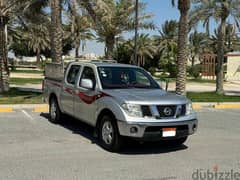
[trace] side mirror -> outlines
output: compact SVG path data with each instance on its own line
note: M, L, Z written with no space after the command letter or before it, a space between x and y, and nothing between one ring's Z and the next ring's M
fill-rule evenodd
M90 79L82 79L81 82L81 87L88 89L93 89L93 81Z

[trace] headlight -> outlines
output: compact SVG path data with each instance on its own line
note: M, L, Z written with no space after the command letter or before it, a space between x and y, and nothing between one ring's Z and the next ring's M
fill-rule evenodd
M192 103L188 103L187 105L186 103L186 115L187 115L191 114L193 110Z
M124 103L123 105L122 103L122 108L126 111L129 116L140 117L142 117L142 113L141 106L136 104L132 104Z

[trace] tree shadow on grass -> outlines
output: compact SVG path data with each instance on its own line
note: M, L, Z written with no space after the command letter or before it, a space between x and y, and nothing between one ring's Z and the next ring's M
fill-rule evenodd
M187 149L189 147L185 145L175 146L168 144L170 143L162 142L148 142L142 143L128 138L127 140L125 137L124 145L122 149L118 154L127 155L141 155L146 154L144 155L151 154L160 154L174 152ZM94 133L94 128L91 126L87 124L75 119L75 118L65 115L63 119L58 125L63 127L71 131L72 133L77 134L84 137L88 139L94 144L96 144L101 147L101 146L98 139L93 135ZM41 116L48 120L50 118L48 113L41 113L40 116Z

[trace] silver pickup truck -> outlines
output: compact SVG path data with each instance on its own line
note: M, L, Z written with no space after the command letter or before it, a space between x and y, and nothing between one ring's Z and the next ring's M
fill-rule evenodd
M91 61L87 62L70 62L63 73L57 72L58 66L51 64L46 73L43 88L43 97L44 101L49 103L50 120L55 123L60 121L63 114L67 114L88 124L95 127L95 133L100 140L102 146L109 151L117 151L123 143L123 137L130 137L142 141L170 141L177 145L180 145L185 142L188 136L196 132L198 122L196 114L193 110L190 100L182 96L164 91L156 81L152 77L149 73L142 68L136 66L109 62Z

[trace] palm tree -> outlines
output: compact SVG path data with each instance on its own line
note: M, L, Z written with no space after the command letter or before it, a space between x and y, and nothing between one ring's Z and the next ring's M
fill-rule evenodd
M8 22L14 18L20 18L21 16L29 6L31 1L29 0L0 0L0 92L7 91L9 90L9 76L8 63L7 52L8 54L7 47L7 34L8 30L7 28Z
M153 58L155 53L156 53L157 48L154 44L154 43L153 39L150 38L148 34L140 34L137 41L138 51L137 55L138 57L138 66L143 66L145 65L145 61L147 57L151 58L151 59ZM133 64L134 60L134 52L135 46L134 39L131 39L124 43L126 47L131 55L131 62L129 63Z
M194 66L196 58L196 57L200 57L198 56L203 52L207 45L209 41L209 38L207 34L205 33L203 33L195 31L191 33L189 37L189 45L191 61L192 66Z
M170 46L173 46L177 44L178 30L178 22L174 20L170 20L172 21L166 21L162 26L161 30L159 30L159 34L161 35L155 35L154 38L155 43L158 48L159 54L164 54L163 52L167 53L170 48L171 50Z
M173 43L177 43L178 31L178 22L174 20L170 20L172 21L166 21L162 26L161 30L159 30L159 35L154 35L154 39L157 46L159 47L159 51L161 51L168 48L169 45Z
M74 43L75 51L75 57L79 57L79 52L81 46L83 52L86 46L86 41L94 39L95 37L91 30L92 24L92 22L89 16L83 13L80 16L79 12L82 9L77 8L75 2L74 4L74 0L70 5L71 5L69 14L69 18L70 22L67 29L68 33L70 37Z
M237 36L236 29L233 24L227 24L226 27L225 38L224 51L225 54L229 52L235 51L239 51L240 47L240 38ZM215 29L213 34L203 43L204 45L204 51L207 52L217 54L218 50L218 46L217 48L218 42L218 33L217 29Z
M172 77L176 76L175 70L176 64L177 45L178 31L178 22L174 20L170 20L172 21L166 21L162 26L160 31L159 29L159 34L161 35L155 35L154 38L155 43L158 49L158 52L157 52L159 59L159 67L166 73L170 73L171 78ZM174 72L172 71L173 69L174 71ZM171 69L170 67L171 65Z
M194 2L196 3L191 13L191 24L196 24L199 22L203 22L203 25L207 27L208 30L210 20L213 19L219 24L218 28L217 39L217 68L216 77L217 75L216 82L216 93L219 94L223 94L224 92L223 86L224 74L224 69L223 65L224 59L224 50L226 34L226 24L227 20L229 20L233 19L237 26L239 25L240 19L239 21L240 16L239 9L240 9L240 5L239 0L207 0L203 1L195 0Z
M62 40L63 36L62 29L62 14L61 16L62 11L62 7L61 0L50 0L51 10L51 26L50 30L51 44L51 49L52 61L55 62L62 62Z
M239 51L240 47L240 40L238 36L237 35L236 29L235 25L231 24L228 23L226 26L226 30L225 43L225 47L226 45L225 50L226 52Z
M159 32L162 38L163 37L165 38L163 39L176 40L177 40L178 30L178 22L175 20L171 20L169 21L165 21L163 25L162 26L161 30Z
M177 70L176 89L176 93L178 94L185 95L186 93L186 76L187 56L187 52L188 32L188 14L190 7L191 3L190 0L178 0L178 8L180 12L179 28L178 37L178 44L177 63ZM175 0L172 0L172 4L174 7L175 3Z
M30 50L33 50L34 53L36 53L36 60L38 65L40 64L41 58L41 52L46 50L49 47L50 43L49 36L49 32L47 26L43 24L30 24L24 32L22 32L23 36L23 41L24 39L27 43Z
M107 59L112 59L113 55L114 46L116 42L116 38L124 32L130 31L134 30L134 26L135 20L134 16L135 10L135 0L128 0L130 1L122 0L117 1L113 0L101 0L96 3L92 0L78 0L81 4L88 12L91 16L94 22L94 28L99 38L99 40L105 42L106 52L105 54ZM145 29L150 28L154 28L153 22L147 22L146 20L150 19L152 16L148 14L140 13L139 18L139 28L143 28ZM140 12L146 7L142 4L139 5Z

